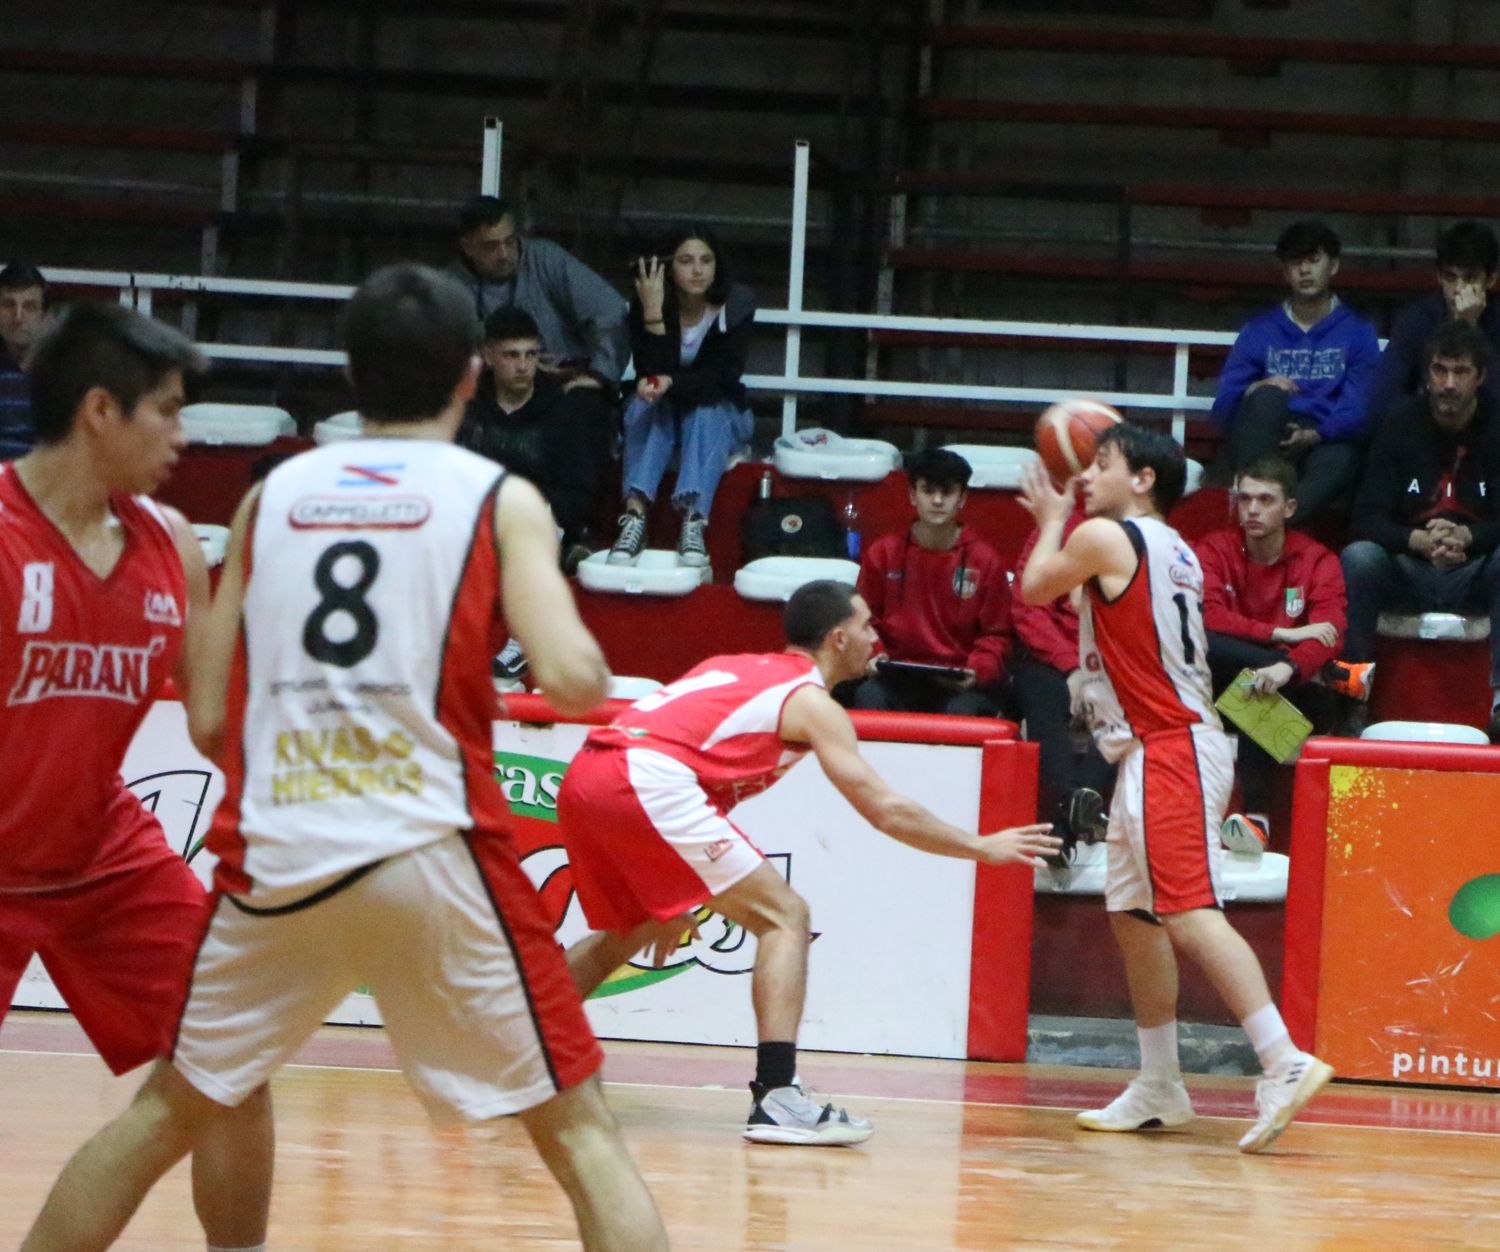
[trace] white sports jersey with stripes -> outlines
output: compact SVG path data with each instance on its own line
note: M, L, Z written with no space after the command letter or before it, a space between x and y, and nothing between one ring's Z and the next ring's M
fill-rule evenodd
M1222 727L1213 705L1202 604L1203 574L1195 553L1175 530L1157 518L1139 517L1121 522L1138 556L1137 571L1125 589L1112 600L1106 600L1095 581L1086 586L1080 611L1080 684L1077 700L1107 761L1119 761L1151 733L1203 724L1217 730Z
M374 438L317 449L279 466L266 480L247 539L244 629L230 684L228 790L209 845L221 858L217 885L252 906L278 908L307 897L363 867L477 825L503 824L503 801L493 782L490 725L495 706L489 684L459 679L493 655L499 575L493 521L496 490L505 473L497 464L443 442Z

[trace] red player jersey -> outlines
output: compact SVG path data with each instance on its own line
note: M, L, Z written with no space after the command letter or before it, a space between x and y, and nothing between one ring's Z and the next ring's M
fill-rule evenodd
M808 685L824 686L822 675L810 658L792 652L720 656L707 659L678 680L636 702L607 727L591 731L587 742L597 746L651 749L692 767L709 798L724 810L770 786L806 753L807 747L787 744L780 737L780 718L785 701L797 688Z
M126 749L177 660L187 605L186 579L168 519L149 498L115 495L110 505L124 532L124 550L107 578L96 576L26 491L12 465L0 467L0 719L0 760L5 761L5 799L0 808L0 890L38 890L74 885L134 867L162 853L161 828L124 785L119 770Z

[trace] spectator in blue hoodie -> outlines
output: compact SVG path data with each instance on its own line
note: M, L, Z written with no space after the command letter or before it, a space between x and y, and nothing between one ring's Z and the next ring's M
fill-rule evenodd
M1298 522L1302 524L1351 495L1358 475L1359 442L1366 429L1367 410L1381 357L1377 336L1372 325L1341 303L1330 287L1339 267L1340 239L1325 223L1304 220L1290 225L1277 242L1276 253L1282 264L1291 295L1283 303L1251 319L1240 332L1221 375L1213 411L1215 419L1228 430L1232 468L1236 474L1262 458L1280 453L1298 468Z

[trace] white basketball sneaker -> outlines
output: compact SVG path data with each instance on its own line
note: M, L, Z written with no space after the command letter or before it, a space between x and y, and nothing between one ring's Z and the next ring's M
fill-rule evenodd
M865 1142L874 1132L869 1120L854 1117L829 1102L814 1102L800 1085L766 1088L751 1083L753 1104L742 1136L749 1142L825 1146L853 1145Z
M1257 1120L1239 1141L1239 1149L1246 1153L1258 1153L1269 1147L1303 1107L1321 1090L1334 1075L1332 1067L1308 1053L1300 1052L1262 1077L1256 1087Z
M1105 1108L1080 1112L1075 1121L1082 1128L1095 1131L1126 1132L1181 1126L1193 1120L1195 1115L1188 1092L1180 1080L1138 1077L1130 1082L1125 1091Z

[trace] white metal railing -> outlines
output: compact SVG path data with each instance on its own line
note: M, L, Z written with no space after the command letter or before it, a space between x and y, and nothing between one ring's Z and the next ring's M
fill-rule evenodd
M1210 410L1211 398L1189 394L1190 354L1194 348L1230 346L1233 333L1117 326L809 311L803 307L810 146L803 140L795 145L788 305L783 309L759 309L757 322L786 327L785 367L781 375L745 375L747 388L782 397L782 430L789 435L796 427L798 396L805 394L1041 404L1082 393L1115 406L1171 413L1173 436L1183 439L1188 413ZM950 333L993 337L998 340L1020 337L1083 340L1104 344L1165 346L1173 350L1173 380L1170 392L1085 391L1069 387L1027 387L854 378L809 377L801 372L801 338L804 328ZM355 289L344 285L130 272L47 268L43 272L50 283L114 289L120 302L150 315L157 292L171 292L336 302L346 301ZM345 354L333 350L222 343L200 343L201 351L215 359L335 367L345 364ZM500 129L497 119L485 119L482 187L492 195L498 189Z
M1183 438L1187 413L1208 411L1211 398L1188 394L1190 352L1195 348L1231 345L1234 334L1157 328L809 311L786 309L757 309L757 322L788 327L789 346L783 375L746 375L744 381L750 389L784 397L783 430L789 433L796 425L795 398L800 395L857 395L893 398L1044 404L1079 391L1068 387L1029 387L856 378L810 377L799 372L800 346L790 335L808 328L958 333L978 336L1068 339L1127 345L1160 345L1174 349L1173 387L1169 392L1089 391L1088 396L1121 407L1172 413L1174 436ZM347 300L355 288L343 285L51 268L43 271L49 283L115 289L121 302L150 314L157 291L316 300L335 302ZM199 343L200 350L213 359L340 368L346 361L342 351L249 344Z

